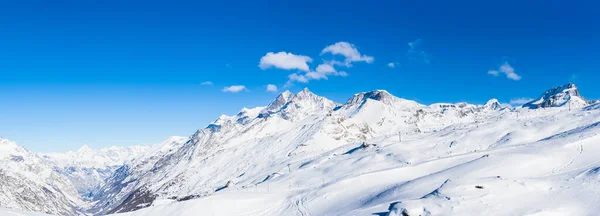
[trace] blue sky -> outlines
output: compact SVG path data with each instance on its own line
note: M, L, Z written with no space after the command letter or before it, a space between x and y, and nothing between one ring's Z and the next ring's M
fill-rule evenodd
M600 29L594 3L573 1L373 1L366 2L330 1L242 1L238 2L110 1L16 1L4 3L0 10L0 136L11 139L32 150L40 152L75 150L84 144L97 148L115 145L144 145L157 143L171 135L188 136L222 114L234 114L244 106L251 107L267 104L277 93L267 91L267 84L275 85L280 92L286 89L296 92L307 86L314 92L342 103L354 93L376 89L385 89L397 96L427 104L437 102L460 102L483 103L493 97L507 103L512 99L537 97L546 89L572 81L579 85L582 95L593 100L600 98L599 71ZM236 93L222 91L231 85L233 90L242 90ZM290 74L297 74L291 81Z

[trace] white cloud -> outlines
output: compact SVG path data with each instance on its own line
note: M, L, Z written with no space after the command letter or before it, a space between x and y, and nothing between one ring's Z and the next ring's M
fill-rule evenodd
M511 66L506 62L500 67L500 71L506 74L507 76L507 78L514 80L520 80L521 78L522 77L517 74L516 74L513 67Z
M342 41L326 47L321 51L321 55L328 53L335 55L341 55L345 57L344 66L350 67L352 62L362 62L371 63L374 61L374 57L365 55L362 55L354 45L347 42Z
M213 83L209 81L204 81L206 82L202 82L201 85L213 85Z
M348 76L348 73L343 71L337 71L334 67L334 66L328 63L325 63L318 65L315 71L311 71L307 72L304 74L299 74L295 73L288 76L289 79L285 86L286 87L290 87L293 82L297 82L306 83L310 80L322 80L320 79L328 80L329 75L330 76L339 76L344 77Z
M230 92L235 93L245 90L247 90L247 88L243 85L231 85L233 86L229 86L222 89L223 92Z
M306 83L308 82L308 78L304 75L300 75L296 73L295 73L288 75L288 77L289 81L293 81L297 82Z
M394 62L391 62L386 65L391 68L395 68L395 66L396 66Z
M522 105L529 102L535 100L531 98L514 98L516 99L511 99L509 103L512 105Z
M522 77L516 73L514 69L508 62L504 62L500 67L498 70L488 70L488 74L495 76L499 76L501 74L499 73L505 74L507 78L513 80L517 81L521 79Z
M269 92L277 92L278 90L277 86L273 84L268 84L266 87L266 91Z
M340 76L344 77L349 75L346 72L342 71L337 71L332 65L326 63L318 65L315 71L307 72L305 75L307 79L312 80L318 80L323 79L327 80L329 75L330 76Z
M303 71L310 71L308 63L313 61L309 56L296 55L292 53L282 52L274 53L270 52L263 56L260 60L259 67L263 70L268 68L273 67L280 69L289 70L293 70L295 69Z
M420 39L415 39L417 40L408 43L409 46L411 50L417 49L420 45L422 40Z
M315 80L326 79L327 79L327 76L323 74L315 72L309 72L304 75L307 79Z
M372 56L362 55L354 45L347 42L339 42L326 47L321 51L321 55L328 54L344 56L344 61L330 60L329 61L325 60L314 69L311 69L308 63L312 62L311 58L307 56L297 55L291 53L283 52L274 53L270 52L268 53L260 59L259 67L264 70L271 67L288 70L297 70L299 71L288 75L288 80L284 87L288 87L295 82L303 83L307 83L311 80L326 80L331 76L348 76L348 73L344 71L338 71L335 67L351 67L353 62L362 62L371 63L375 60Z
M288 88L292 86L294 82L304 83L308 83L309 78L305 75L294 73L289 75L288 76L288 80L284 86L284 88Z
M347 65L343 62L334 60L326 61L324 59L323 63L324 61L324 64L328 64L334 66L341 66L346 67Z
M328 64L321 64L317 66L316 71L316 72L324 74L333 73L337 72L335 68L332 65Z
M408 43L409 49L407 52L408 59L412 60L423 61L424 63L429 64L430 62L428 53L421 49L421 45L422 41L421 39L415 39L417 40Z

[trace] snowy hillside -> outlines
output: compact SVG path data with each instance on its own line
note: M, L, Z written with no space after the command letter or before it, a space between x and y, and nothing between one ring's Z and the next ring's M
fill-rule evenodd
M56 166L60 168L58 171L69 179L80 195L84 198L88 198L92 197L103 183L105 179L109 177L113 172L127 161L140 155L149 148L144 146L120 147L113 147L96 150L85 145L75 152L71 151L64 153L50 153L38 154L42 157L52 162Z
M392 104L371 93L351 100L329 116L310 117L305 121L287 123L300 128L307 122L318 127L317 133L284 128L285 136L271 130L271 137L262 137L259 128L253 137L235 137L221 146L207 145L206 135L214 133L203 129L187 143L190 147L200 144L194 153L204 153L202 158L192 152L184 157L185 164L207 163L190 169L171 165L182 178L170 184L180 188L165 196L157 193L151 207L128 213L122 215L195 215L201 212L210 215L404 215L518 215L593 215L600 210L596 204L600 201L599 167L597 156L600 151L600 106L591 106L570 110L565 107L532 110L528 109L505 110L492 100L483 106L464 104L437 104L429 106L415 105L405 110L418 110L414 115L406 116L401 109L389 109ZM365 136L368 144L377 144L364 147L358 142L330 145L325 142L332 142L319 135L328 132L322 128L335 127L330 118L356 123L385 117L394 120L370 125L365 132L346 136ZM168 198L182 191L195 192L196 199L180 202ZM318 149L309 145L330 146L318 152L305 151L289 154L298 148ZM279 121L277 115L271 115L271 119L260 119L250 127L257 128L270 121ZM304 137L295 144L278 140L284 136L291 139ZM252 141L252 139L272 140L276 143ZM396 129L402 131L402 137L390 132ZM189 176L193 176L200 181L189 183ZM379 111L380 115L371 114L370 107ZM325 140L322 142L301 142L312 139ZM361 120L361 115L370 117ZM150 186L147 191L155 190Z
M109 185L105 185L103 195L111 199L100 197L94 209L100 213L124 212L148 206L161 200L185 200L220 193L234 187L246 189L269 184L283 178L290 178L287 183L291 185L299 185L298 181L310 181L316 178L323 181L335 179L337 175L349 175L354 170L373 170L383 162L388 166L405 166L418 161L485 150L492 146L498 146L497 140L491 143L484 142L487 138L504 139L508 142L522 141L520 136L503 134L493 136L484 133L474 134L469 132L491 122L496 122L516 116L519 111L512 111L494 99L483 105L472 105L467 103L422 105L412 101L398 98L382 90L356 94L344 104L336 104L305 89L295 95L285 91L265 108L244 109L236 116L222 116L212 124L193 135L175 151L154 155L158 159L154 165L142 167L134 162L127 165ZM465 137L469 141L467 146L458 138L445 144L448 148L422 149L415 148L389 152L379 159L384 161L372 161L364 168L357 167L354 161L341 160L329 165L330 155L346 155L361 151L359 143L376 144L380 150L387 143L415 137L426 140L431 133L437 145L441 142L436 135ZM305 176L291 177L313 162L319 164ZM324 173L316 168L323 166L332 169L342 169L339 173ZM426 156L407 158L405 151L418 152ZM504 128L497 128L493 133L503 133ZM315 161L324 154L328 154L326 159ZM314 181L306 185L315 185Z
M55 170L58 169L50 165L48 161L30 152L13 142L0 137L0 207L30 211L41 212L62 215L74 215L82 209L86 208L86 204L79 197L76 190L68 179Z
M427 105L396 97L383 90L355 94L342 105L304 89L298 93L284 92L265 107L245 108L232 117L224 115L189 137L172 137L144 151L111 174L90 201L82 204L87 213L98 215L117 213L124 216L169 215L449 215L593 215L600 210L596 203L600 202L600 162L598 158L600 147L600 105L583 99L573 83L546 91L543 95L526 106L513 109L493 99L482 105L463 103L439 103Z

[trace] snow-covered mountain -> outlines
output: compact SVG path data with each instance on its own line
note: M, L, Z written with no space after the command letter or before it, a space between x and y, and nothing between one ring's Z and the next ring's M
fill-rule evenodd
M546 91L538 98L523 105L523 107L534 109L539 108L558 107L569 106L572 108L577 108L586 106L591 104L581 96L576 85L572 83L569 83Z
M600 105L585 100L579 94L575 85L567 85L550 90L524 108L513 108L493 99L482 105L463 103L439 103L427 105L396 97L383 89L355 94L342 105L304 89L296 94L285 91L265 107L244 108L234 116L223 115L206 127L187 137L172 137L148 149L116 170L93 196L86 212L99 215L122 212L126 215L195 215L202 214L225 215L546 215L592 215L600 210L595 203L600 201L599 169L598 154L600 150ZM572 102L570 109L564 105Z
M112 147L95 150L86 145L75 151L71 151L64 153L50 153L38 154L52 163L60 169L58 171L69 179L80 195L84 198L92 197L108 177L112 175L115 170L123 165L127 161L138 156L146 151L149 148L145 146L119 147Z
M30 211L41 212L59 215L75 215L85 209L87 204L82 201L79 197L76 190L68 179L58 172L56 167L52 166L48 161L27 150L13 142L6 139L0 138L0 207Z
M344 104L338 104L305 89L295 95L286 90L267 106L250 109L244 108L237 115L229 116L223 115L207 127L198 131L187 139L181 139L174 142L168 139L164 145L180 147L169 152L159 152L144 157L158 159L153 161L143 159L130 162L120 169L111 178L108 184L103 187L94 209L97 213L109 213L135 210L150 205L157 200L172 199L186 199L204 196L234 185L245 187L255 186L278 177L288 169L287 165L311 158L349 143L359 143L378 137L407 133L438 130L448 126L454 122L471 121L479 114L486 116L501 113L504 107L495 99L483 105L474 105L463 103L426 106L413 101L398 98L383 90L378 90L356 94Z
M191 215L202 213L221 215L500 215L592 215L600 210L596 204L600 199L597 195L600 191L597 153L600 148L600 106L595 105L569 109L565 107L551 107L547 109L511 109L492 99L483 105L438 103L427 106L393 97L382 90L356 94L348 102L329 111L325 110L316 115L305 114L293 116L308 116L303 119L281 117L283 112L271 110L269 116L213 130L202 129L189 139L177 153L165 157L176 162L157 170L159 176L177 175L176 181L153 180L144 178L130 178L146 182L145 192L145 203L151 207L124 214L128 216L145 215ZM339 142L328 138L344 134ZM351 132L352 125L363 130ZM167 191L159 189L167 186L175 189ZM223 137L228 137L224 141L213 142ZM163 170L178 170L168 174ZM269 127L272 123L282 127ZM362 140L366 140L367 145L361 145Z

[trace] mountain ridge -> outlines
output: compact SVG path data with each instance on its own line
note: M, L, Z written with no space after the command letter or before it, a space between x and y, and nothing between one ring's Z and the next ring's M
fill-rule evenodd
M536 109L525 113L527 107L512 108L492 98L484 104L454 103L437 103L425 105L395 96L384 90L356 93L342 105L305 89L295 94L285 90L264 107L243 108L236 114L231 116L223 115L204 128L199 129L188 137L171 137L159 144L142 149L128 160L116 160L110 163L86 165L77 160L64 162L55 156L36 156L52 165L62 180L76 186L79 196L85 198L90 206L85 206L84 201L74 201L84 206L85 213L100 214L127 212L151 206L166 200L184 200L202 197L236 188L260 187L287 179L293 184L317 185L320 180L310 179L292 179L292 177L308 172L304 167L310 167L321 172L320 165L335 169L343 169L335 164L372 166L365 161L402 166L434 159L443 155L462 154L535 141L554 134L536 132L534 137L521 135L519 130L528 131L531 124L537 124L534 120L522 122L518 119L519 113L537 118L534 114L565 110L564 103L546 102L540 104L563 104L550 110ZM420 139L432 139L433 149L415 154L399 151L391 151L385 155L378 155L376 151L392 142L415 142ZM73 173L97 173L103 168L111 167L100 178L103 183L99 186L77 185L78 181L93 182L80 177L74 178ZM567 83L568 88L545 91L562 97L545 97L554 100L581 96ZM64 159L93 158L94 149L84 146ZM480 131L494 124L512 124L511 132ZM479 142L480 133L495 139L495 143ZM356 161L341 161L331 164L327 161L333 158L348 158ZM65 209L74 208L75 204L68 204ZM66 213L53 210L48 212L60 214ZM112 151L127 151L114 147ZM544 122L549 120L543 118L536 121ZM82 168L94 168L90 172ZM587 110L597 110L590 106ZM372 142L376 147L369 147Z
M279 95L260 111L254 118L246 118L243 110L233 117L221 118L203 129L199 130L181 145L180 149L168 154L156 157L169 158L169 162L155 162L161 166L151 168L155 171L133 170L123 181L130 178L139 181L137 188L123 191L115 191L109 196L122 198L114 200L110 203L122 203L126 200L131 202L130 197L139 197L149 200L171 197L199 196L204 193L213 193L209 188L224 187L227 182L259 184L258 179L250 179L248 173L255 168L248 170L240 177L233 177L241 174L236 171L248 169L244 164L230 165L220 164L221 175L214 170L205 170L209 176L219 175L223 177L208 179L185 171L191 169L202 170L206 169L205 162L214 166L224 162L217 159L219 152L236 151L256 151L249 146L257 146L256 149L267 150L261 143L278 143L269 147L272 153L262 152L264 156L279 158L277 162L266 167L279 166L286 161L308 157L318 152L329 151L347 143L360 142L379 136L396 133L400 131L436 131L456 123L477 121L477 114L493 115L497 112L501 113L507 109L494 98L482 105L459 103L443 107L423 105L413 101L398 98L383 90L357 93L344 104L339 104L311 92L307 87L296 94L286 91ZM131 211L137 209L121 205L115 212ZM192 185L206 185L207 188L193 188ZM166 178L162 176L177 176L177 178ZM149 205L154 201L146 201L144 205ZM150 182L164 182L157 185ZM240 116L246 120L239 122ZM139 165L132 164L128 167L135 167ZM122 184L116 181L115 187ZM223 179L224 176L231 176L231 178ZM440 121L449 123L440 124ZM237 155L242 158L247 156Z

